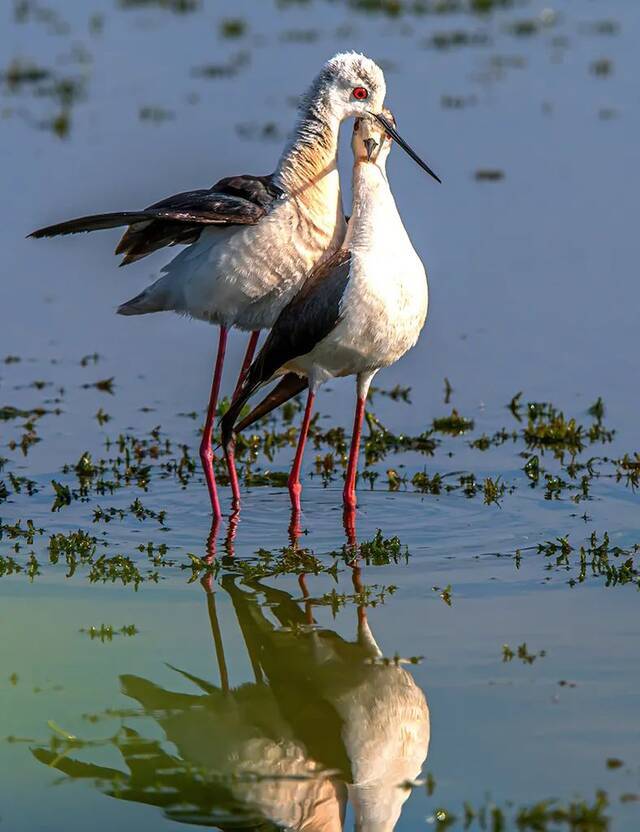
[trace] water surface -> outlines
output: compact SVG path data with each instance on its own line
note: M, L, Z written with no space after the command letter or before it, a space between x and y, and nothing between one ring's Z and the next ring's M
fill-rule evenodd
M0 367L0 579L2 640L0 646L2 817L7 830L171 829L179 822L222 828L368 829L464 828L466 802L470 827L527 829L636 829L640 788L638 685L637 309L636 216L637 54L640 14L634 3L497 3L484 15L465 2L417 15L411 3L236 2L231 11L214 3L59 2L5 4L1 12L3 189ZM22 239L34 227L82 213L138 206L233 173L271 171L295 115L294 100L326 56L347 48L362 49L386 66L390 105L406 135L445 180L440 188L394 151L389 174L406 226L430 273L430 317L418 347L376 381L383 390L410 387L409 401L377 393L369 407L394 438L370 425L355 544L345 536L339 503L345 446L331 429L351 425L352 382L337 382L320 397L315 446L307 453L301 537L291 541L287 495L281 483L298 417L263 425L239 524L224 522L212 537L206 495L195 460L217 338L212 328L176 317L118 318L114 307L146 285L167 258L162 253L118 272L112 233L38 242ZM233 336L225 385L229 393L246 336ZM269 459L264 440L277 433L281 447ZM347 145L340 164L349 182Z

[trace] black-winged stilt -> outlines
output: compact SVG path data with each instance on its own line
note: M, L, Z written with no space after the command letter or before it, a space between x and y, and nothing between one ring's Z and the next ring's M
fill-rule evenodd
M227 455L233 463L234 424L247 399L262 386L277 377L284 376L279 385L238 427L243 427L308 385L309 391L299 442L289 480L289 489L294 512L300 511L300 472L316 391L329 378L351 375L357 376L357 402L350 453L343 496L346 510L353 511L356 504L355 487L361 430L369 385L377 371L394 363L416 343L426 317L428 301L426 273L401 221L386 175L386 160L397 132L392 114L386 110L381 116L358 118L355 123L352 144L354 156L352 214L343 246L312 271L297 295L282 311L258 356L250 368L231 407L222 420L222 436Z

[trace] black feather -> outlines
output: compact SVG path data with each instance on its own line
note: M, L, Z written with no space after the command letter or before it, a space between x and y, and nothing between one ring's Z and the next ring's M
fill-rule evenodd
M233 439L235 423L245 403L261 385L265 384L284 366L293 359L307 354L334 329L340 319L340 304L349 280L351 261L351 253L345 249L341 249L310 273L299 292L281 312L257 357L249 369L239 394L221 421L223 446L227 447Z
M236 432L241 432L259 419L267 415L277 407L299 394L308 387L308 378L305 376L300 376L295 373L287 373L281 380L277 386L246 416L235 427Z
M274 200L282 196L283 192L273 182L271 176L237 176L222 179L211 188L183 192L164 199L149 206L142 211L126 212L114 212L81 217L36 230L29 235L36 238L47 237L129 226L116 249L116 254L125 254L122 265L135 261L163 247L178 244L188 244L196 241L205 227L219 225L243 225L256 224L267 212Z

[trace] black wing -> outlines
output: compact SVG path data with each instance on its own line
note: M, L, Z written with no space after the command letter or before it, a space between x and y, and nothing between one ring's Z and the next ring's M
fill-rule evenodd
M255 224L266 214L274 200L284 194L273 182L273 176L237 176L222 179L211 188L180 193L160 201L140 211L107 213L82 217L40 229L28 236L38 238L56 236L125 226L129 226L116 249L116 253L125 255L121 265L133 262L167 245L186 244L196 241L205 227L213 225L236 225Z
M351 263L351 253L345 249L341 249L311 272L299 292L282 311L263 346L248 372L239 395L222 419L222 440L225 447L232 441L235 423L245 403L260 386L270 380L276 372L293 359L308 353L335 328L340 319L340 303L348 282ZM255 409L264 413L274 408L262 409L262 404ZM307 385L297 389L292 384L293 396ZM243 419L243 428L248 423ZM286 399L282 398L275 406Z
M247 416L243 417L234 427L235 433L239 433L261 418L267 415L279 406L300 393L308 387L308 378L299 376L296 373L290 372L283 376L281 380L273 390L269 392L266 397L259 402Z

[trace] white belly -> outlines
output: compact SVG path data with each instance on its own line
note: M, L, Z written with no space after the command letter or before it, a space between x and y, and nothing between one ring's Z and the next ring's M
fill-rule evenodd
M203 231L198 241L182 252L164 268L165 275L158 283L169 299L167 307L194 317L229 327L251 330L270 328L283 307L291 299L309 270L339 247L346 229L341 211L335 209L320 221L308 219L293 200L284 200L256 225Z
M307 374L314 374L319 381L324 377L369 373L394 363L416 343L426 318L428 303L428 293L426 275L422 263L412 250L395 259L376 256L370 252L361 257L355 252L348 286L342 301L341 318L335 329L308 354L289 365Z

